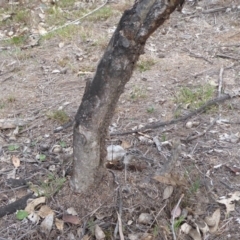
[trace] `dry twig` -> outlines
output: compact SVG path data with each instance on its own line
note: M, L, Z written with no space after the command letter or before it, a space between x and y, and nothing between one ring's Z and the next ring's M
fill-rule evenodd
M173 236L173 239L176 240L177 240L174 228L174 223L176 212L176 210L179 206L183 197L184 197L184 194L182 194L178 202L173 211L172 220L171 228Z
M205 135L215 124L216 122L219 118L218 116L217 118L215 118L213 122L208 126L208 128L201 133L198 133L197 135L190 137L188 137L182 141L188 142L198 138Z
M110 133L110 136L120 135L124 135L141 132L144 132L161 127L165 127L163 126L174 124L183 121L185 121L193 116L202 112L207 108L214 105L218 103L224 102L225 100L229 99L235 96L231 96L228 94L224 94L221 96L208 101L203 105L197 109L184 116L180 117L176 119L171 119L173 120L163 122L159 121L149 124L148 124L141 128L140 129L132 130L124 132L118 132Z

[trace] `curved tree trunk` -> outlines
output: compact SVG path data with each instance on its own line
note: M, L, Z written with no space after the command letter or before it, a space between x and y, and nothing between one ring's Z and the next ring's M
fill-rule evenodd
M125 85L130 79L136 63L139 57L144 52L144 48L147 38L164 22L175 9L185 1L181 0L138 0L130 10L125 11L119 23L97 68L96 74L92 80L87 83L81 104L76 115L75 120L73 146L73 153L74 159L73 174L71 178L71 187L76 192L83 192L96 181L101 180L103 162L106 155L105 144L105 140L114 112L116 105L121 94L123 93Z

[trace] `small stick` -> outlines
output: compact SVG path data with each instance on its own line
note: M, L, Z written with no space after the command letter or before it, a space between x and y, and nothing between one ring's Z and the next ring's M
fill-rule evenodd
M225 11L228 7L219 7L219 8L204 10L203 9L202 13L205 14L213 13L221 11Z
M219 75L219 79L218 90L218 97L222 96L221 95L222 89L223 75L224 69L225 68L221 67Z
M172 222L171 226L173 237L174 240L177 240L176 235L174 229L174 222L175 218L176 210L179 206L183 197L184 197L184 194L182 194L179 200L178 201L178 202L174 209L172 218Z
M224 54L216 54L217 57L231 59L236 60L240 60L240 58L235 56L232 56Z
M121 135L123 135L135 133L146 131L151 129L155 129L161 127L165 127L163 126L174 124L183 121L185 121L191 117L199 113L203 112L206 108L229 99L235 96L231 96L228 94L224 94L220 97L218 97L208 101L203 105L197 109L184 116L180 117L176 119L171 119L173 120L163 122L159 121L155 122L154 123L145 125L144 127L139 129L127 131L125 132L114 132L110 134L110 136Z
M120 240L124 240L124 237L122 227L122 223L120 214L117 212L119 226L119 230Z
M183 140L187 142L188 142L198 138L205 135L215 124L216 122L219 118L218 116L217 118L215 118L213 122L209 125L207 129L203 131L203 132L191 137L189 137Z
M159 152L161 152L161 143L156 135L154 138L153 136L153 140Z

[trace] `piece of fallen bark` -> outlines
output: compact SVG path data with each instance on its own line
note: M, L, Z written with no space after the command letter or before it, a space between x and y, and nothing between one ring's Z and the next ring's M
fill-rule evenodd
M30 118L28 119L0 119L0 129L12 129L18 127L16 126L22 127L26 125L31 121L35 119Z
M14 202L0 208L0 218L6 216L4 215L8 215L14 213L18 210L23 209L27 206L27 200L31 198L35 198L34 197L33 193L31 193L19 199Z
M13 188L22 186L26 186L27 185L27 181L24 179L16 179L11 178L7 179L7 185Z

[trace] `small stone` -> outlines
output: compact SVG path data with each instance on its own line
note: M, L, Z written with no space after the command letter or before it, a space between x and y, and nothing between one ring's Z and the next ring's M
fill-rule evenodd
M193 123L190 121L186 123L186 128L190 128L189 129L193 127Z
M151 223L153 219L152 215L151 215L148 213L141 213L138 219L138 222L144 224L151 224Z

